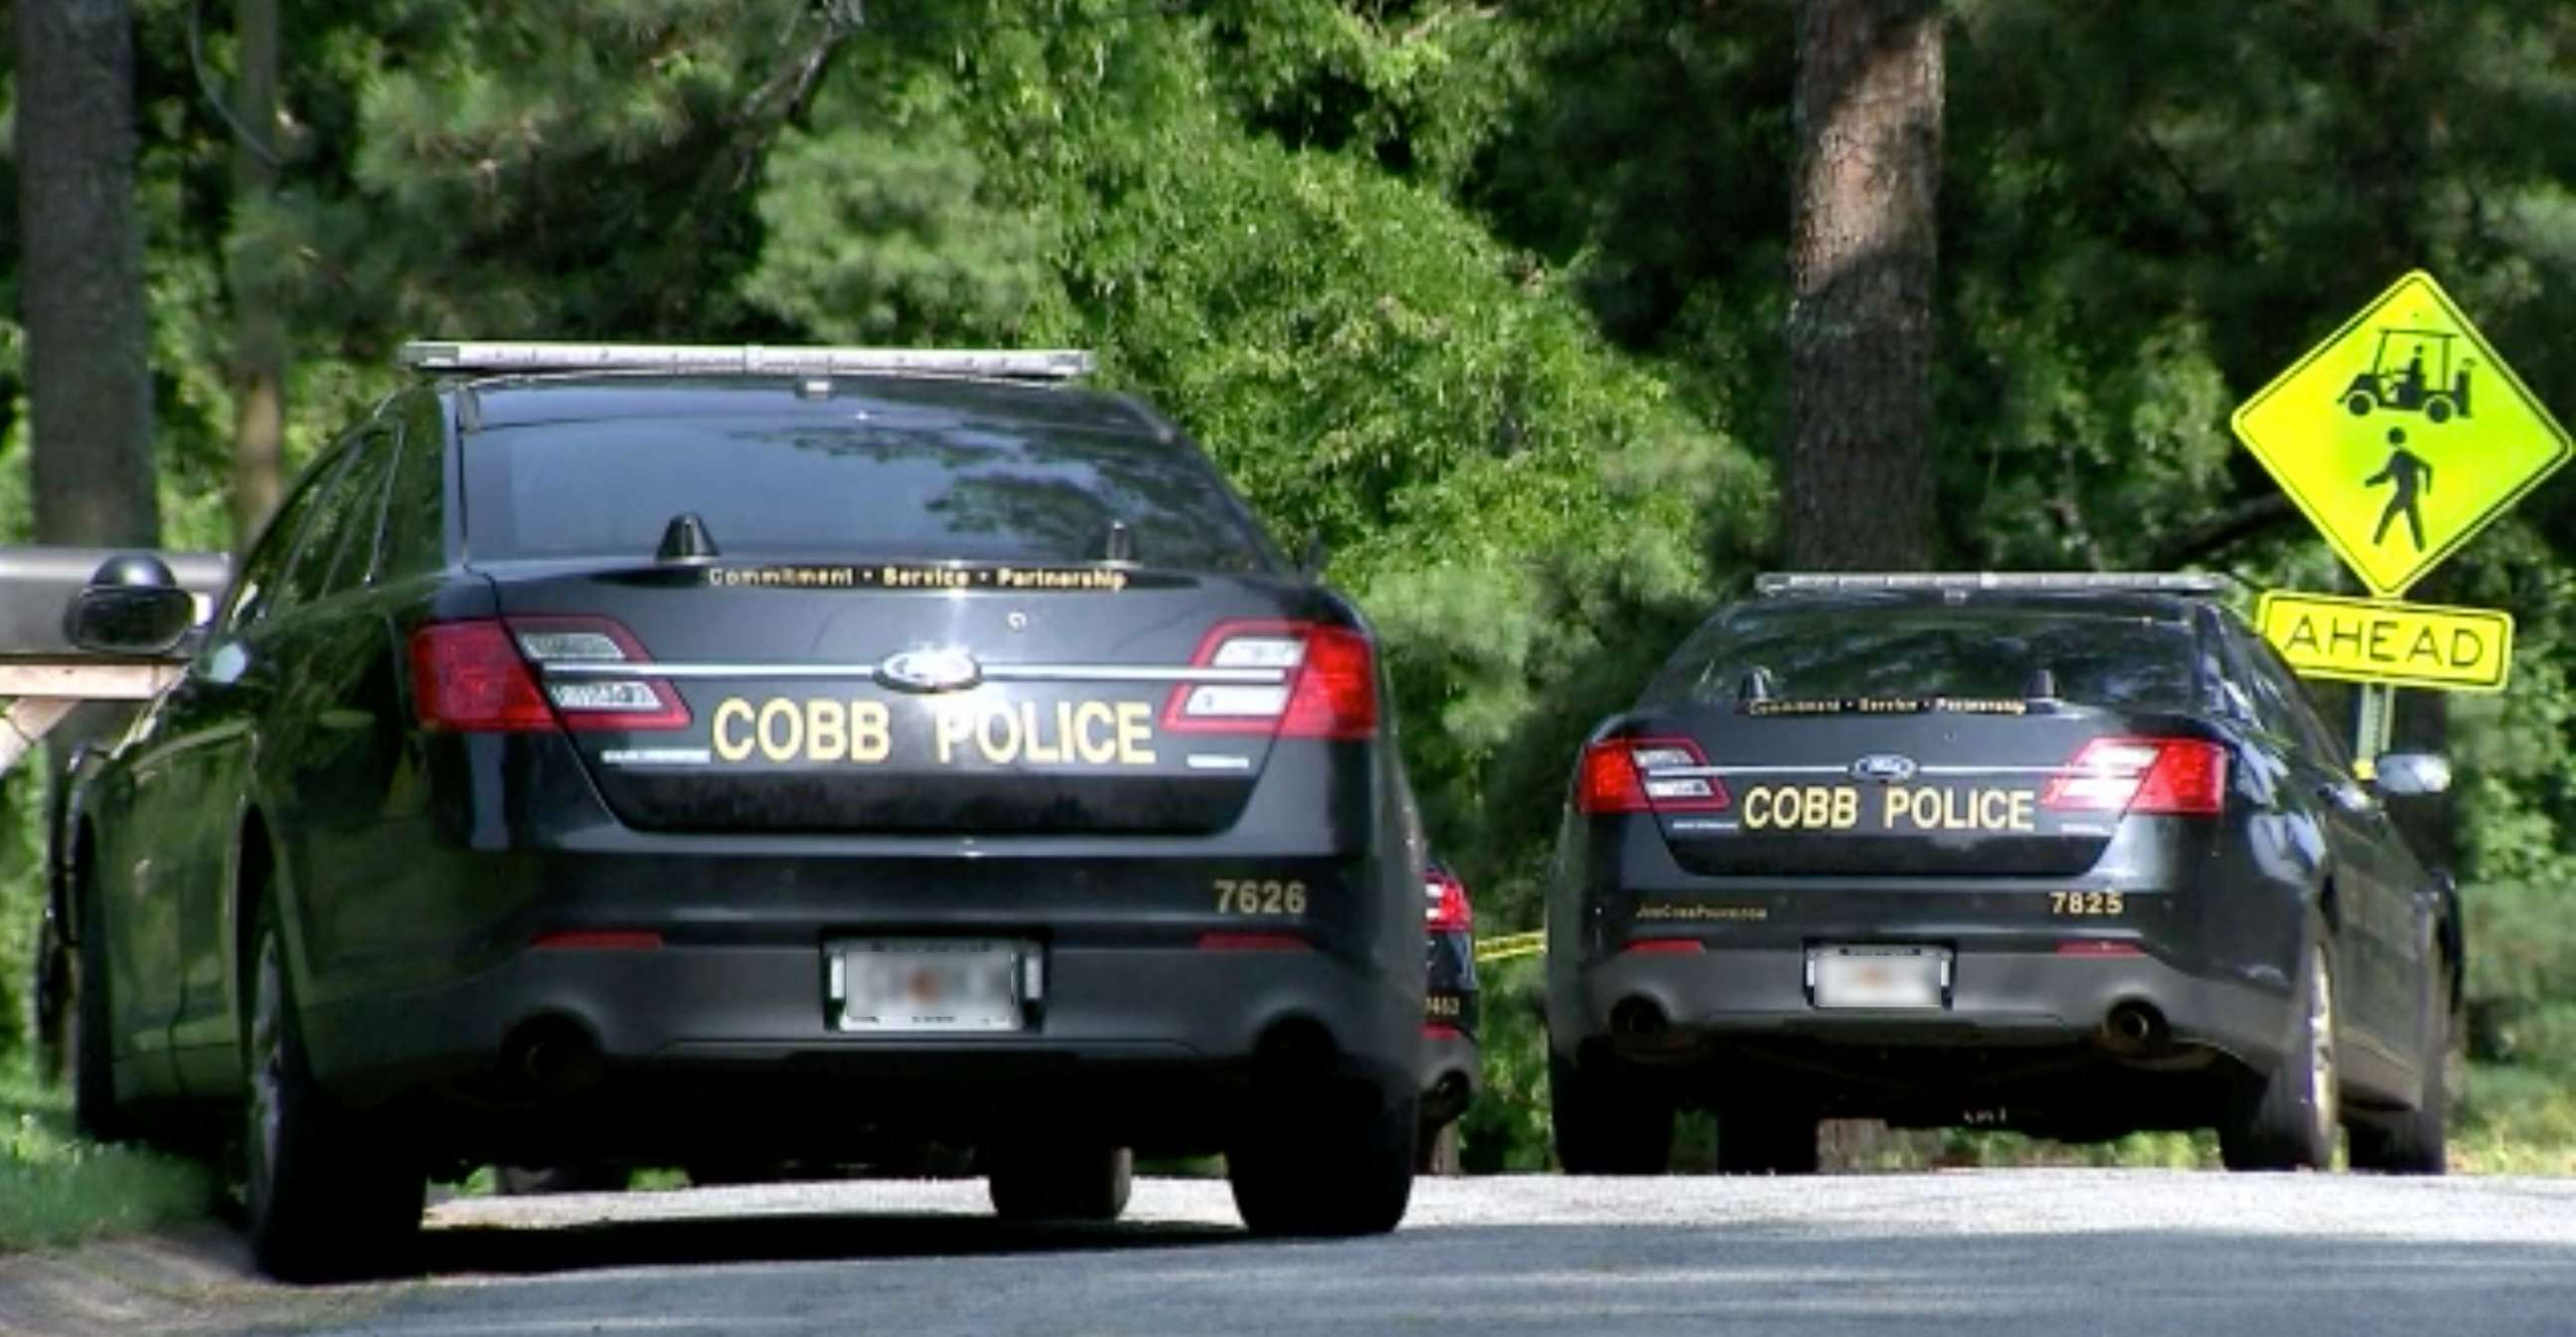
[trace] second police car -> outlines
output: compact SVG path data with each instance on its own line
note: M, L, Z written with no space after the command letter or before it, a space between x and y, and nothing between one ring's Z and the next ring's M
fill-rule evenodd
M1720 610L1674 654L1632 709L1600 725L1576 767L1548 909L1552 1103L1560 1159L1576 1173L1654 1173L1667 1164L1676 1108L1714 1110L1721 1170L1796 1173L1816 1168L1818 1120L1847 1115L1913 1126L1974 1125L2089 1141L2141 1129L2215 1128L2231 1168L2326 1167L2344 1128L2354 1168L2438 1174L2458 1024L2461 936L2457 895L2399 839L2386 802L2448 783L2438 758L2391 755L2364 779L2277 655L2219 602L2207 577L1766 576L1757 599Z
M407 349L422 374L311 466L248 555L185 674L83 778L65 823L57 916L77 950L76 1100L97 1130L184 1118L243 1117L252 1241L272 1271L312 1277L378 1264L417 1226L425 1177L473 1164L868 1159L870 1147L973 1143L1005 1216L1110 1218L1124 1206L1131 1153L1225 1153L1244 1221L1272 1234L1387 1231L1408 1205L1425 1016L1423 849L1385 711L1375 639L1352 605L1284 561L1202 453L1139 401L1067 384L1086 355L456 344ZM98 649L146 649L149 594L102 589L73 609Z

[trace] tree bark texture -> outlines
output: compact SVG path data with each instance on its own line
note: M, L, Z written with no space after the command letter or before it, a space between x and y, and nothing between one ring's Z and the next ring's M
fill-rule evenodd
M230 290L235 325L231 371L235 403L235 434L231 497L236 551L246 549L278 501L282 488L285 338L273 293L268 288L272 257L245 254L244 210L266 204L275 184L279 30L277 0L240 0L236 8L236 44L239 66L232 108L242 140L234 146L234 234L227 252L233 261Z
M1934 529L1930 384L1944 71L1940 6L1936 0L1800 0L1793 127L1797 145L1790 252L1792 300L1788 319L1790 439L1786 458L1784 536L1788 563L1800 569L1921 569L1932 559Z
M152 381L149 360L150 317L136 204L131 25L127 0L20 0L15 9L17 52L16 128L23 243L21 293L31 403L33 499L38 542L63 544L152 545L159 535L152 457Z

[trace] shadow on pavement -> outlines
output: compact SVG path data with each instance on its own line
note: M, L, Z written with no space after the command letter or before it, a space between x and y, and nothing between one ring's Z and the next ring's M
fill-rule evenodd
M1054 1253L1088 1253L1245 1243L1251 1238L1236 1228L1189 1223L1027 1225L953 1214L860 1215L818 1212L540 1226L461 1225L426 1231L407 1271L432 1276L460 1273L525 1275L645 1266L924 1259Z

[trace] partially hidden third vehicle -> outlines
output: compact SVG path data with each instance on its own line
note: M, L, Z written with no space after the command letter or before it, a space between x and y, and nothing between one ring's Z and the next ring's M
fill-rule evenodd
M239 1111L255 1252L273 1272L314 1277L380 1265L417 1226L425 1179L470 1165L850 1161L904 1145L973 1145L1006 1217L1108 1219L1124 1208L1132 1154L1225 1154L1242 1218L1259 1233L1366 1233L1396 1226L1410 1194L1423 1046L1425 932L1419 822L1392 743L1374 637L1355 607L1282 558L1197 446L1145 403L1071 383L1087 354L435 343L405 350L421 374L307 469L249 554L181 680L81 774L60 835L59 917L78 950L77 1101L102 1131ZM71 613L100 643L137 642L127 595L104 593Z
M1460 1168L1458 1122L1481 1087L1480 1015L1481 991L1476 971L1473 907L1466 885L1455 872L1435 859L1425 867L1424 886L1427 943L1424 1036L1418 1170L1453 1174Z
M1758 598L1722 609L1677 650L1634 707L1597 728L1574 775L1548 909L1552 1106L1560 1160L1577 1173L1652 1173L1666 1168L1677 1107L1714 1110L1721 1171L1791 1173L1816 1169L1819 1119L1876 1117L1901 1126L1980 1126L2090 1141L2141 1129L2217 1128L2226 1165L2242 1169L2327 1167L2342 1127L2353 1168L2438 1174L2455 1063L2462 942L2457 894L2408 851L2385 800L2442 789L2448 768L2429 755L2390 755L2365 779L2273 650L2218 602L2219 581L2183 575L1765 576Z

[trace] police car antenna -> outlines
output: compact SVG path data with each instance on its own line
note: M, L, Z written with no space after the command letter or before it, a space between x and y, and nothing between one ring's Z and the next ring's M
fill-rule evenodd
M515 373L598 371L651 371L672 373L807 376L883 374L1064 381L1094 374L1097 362L1091 351L1071 349L999 350L736 345L666 345L556 342L412 341L400 346L398 363L426 372Z

